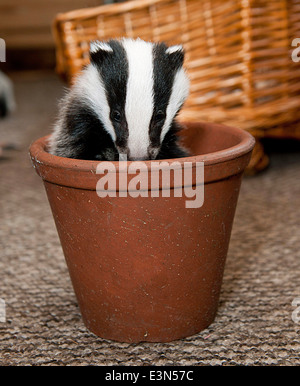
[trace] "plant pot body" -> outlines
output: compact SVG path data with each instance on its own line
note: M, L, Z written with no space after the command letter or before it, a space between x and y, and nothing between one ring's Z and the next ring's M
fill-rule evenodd
M246 132L226 126L206 123L187 124L182 133L182 141L197 155L176 160L180 162L204 162L204 204L198 208L186 208L186 197L163 197L161 189L158 197L133 197L129 194L125 197L99 197L96 193L96 186L100 176L96 172L99 162L67 159L51 155L46 152L47 136L33 143L30 149L31 158L36 171L43 179L76 296L84 323L88 329L100 337L123 342L138 342L142 341L165 342L189 336L199 332L212 323L217 312L224 267L243 172L249 161L255 140ZM113 162L116 166L116 177L120 173L118 162ZM175 185L171 178L171 190ZM145 161L148 166L154 161ZM160 181L160 189L164 188Z

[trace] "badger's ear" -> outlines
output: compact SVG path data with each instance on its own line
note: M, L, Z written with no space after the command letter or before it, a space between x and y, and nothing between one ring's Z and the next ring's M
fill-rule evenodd
M173 45L175 46L171 46L166 49L166 53L169 57L171 61L171 63L177 67L181 67L183 66L184 58L184 49L182 45Z
M99 41L92 41L90 44L90 50L89 50L91 61L99 63L100 62L108 55L113 52L113 50L111 46L108 43Z

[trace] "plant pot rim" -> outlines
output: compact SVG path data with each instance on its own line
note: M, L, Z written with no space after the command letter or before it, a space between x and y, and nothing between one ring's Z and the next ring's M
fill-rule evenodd
M77 188L82 188L93 189L90 183L86 184L87 179L94 179L99 163L107 161L86 160L66 158L50 154L46 149L50 134L34 141L31 145L29 151L32 163L39 176L45 180L65 186L69 186ZM206 122L180 122L183 127L182 133L183 137L185 130L192 129L197 129L216 130L227 133L235 137L237 144L219 151L179 158L156 160L150 160L142 161L147 167L148 170L163 170L176 161L179 168L185 163L190 163L190 167L195 167L197 162L204 162L204 168L221 168L222 164L226 162L233 162L241 157L245 157L251 153L255 143L254 137L246 131L238 128L221 124ZM109 161L113 166L116 173L122 173L127 172L125 168L120 166L122 163L127 162L128 167L132 164L140 161ZM247 165L248 161L247 159L242 166L238 166L235 171L231 171L220 177L212 177L211 180L225 178L240 171ZM79 181L78 175L89 177L83 182ZM72 179L68 178L64 181L66 174L73 174Z
M235 135L241 141L236 145L222 150L201 155L202 154L185 157L159 160L147 160L141 161L147 165L154 162L163 161L170 163L175 161L180 163L189 162L197 162L204 161L205 165L210 165L224 162L234 158L237 158L247 153L253 149L255 140L253 136L245 130L234 127L221 124L202 122L194 122L188 123L185 122L182 124L185 131L186 125L203 127L204 128L210 126L212 129L217 128L221 128ZM46 151L47 142L51 135L47 135L38 139L31 144L30 149L30 155L40 163L63 168L80 170L84 171L93 169L96 170L97 164L104 161L74 159L52 155ZM114 164L117 172L123 172L123 169L119 170L120 161L108 161ZM126 161L130 164L138 161Z

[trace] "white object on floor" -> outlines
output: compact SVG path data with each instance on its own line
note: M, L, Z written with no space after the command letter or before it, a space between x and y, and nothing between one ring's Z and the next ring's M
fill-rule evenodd
M13 112L15 110L16 106L13 89L13 84L9 77L2 72L0 70L0 115L4 116L9 113Z

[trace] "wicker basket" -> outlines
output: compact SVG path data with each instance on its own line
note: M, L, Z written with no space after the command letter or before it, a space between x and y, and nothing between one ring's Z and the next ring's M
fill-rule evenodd
M191 81L191 94L180 116L182 120L196 121L203 120L220 122L239 127L249 131L258 139L266 136L300 138L300 63L294 63L291 58L292 40L300 34L300 0L201 0L137 0L78 10L58 15L54 24L57 52L57 71L69 81L89 62L88 50L90 41L96 39L103 40L125 36L154 41L164 41L169 44L183 44L186 52L186 65ZM253 172L264 168L269 161L258 141L248 170Z

